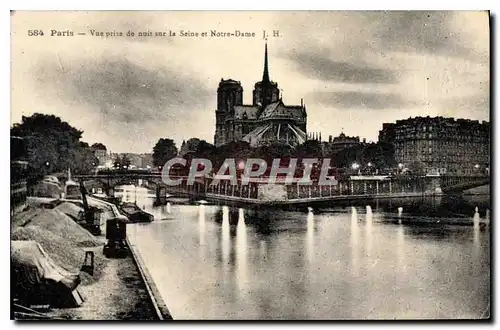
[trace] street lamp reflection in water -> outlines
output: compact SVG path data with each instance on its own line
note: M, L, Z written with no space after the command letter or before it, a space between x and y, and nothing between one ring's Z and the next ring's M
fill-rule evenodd
M205 205L200 205L199 208L199 238L200 248L202 249L206 248L204 247L205 243Z
M243 295L247 292L246 287L248 280L248 264L247 255L248 251L247 240L247 228L245 223L244 214L244 210L240 207L238 213L238 218L236 240L235 248L236 252L237 282L239 290L239 294Z
M351 207L351 225L357 224L357 211L355 207Z
M372 210L370 205L367 205L366 208L366 225L367 229L371 229L371 226L373 221L373 217Z
M205 205L200 205L199 208L199 218L200 230L205 228Z
M359 235L360 237L358 221L357 215L358 217L357 211L355 207L351 207L351 221L350 236L351 258L350 260L351 264L351 271L353 276L357 276L359 271L358 266L360 256L359 255L360 250L359 245Z
M309 210L307 218L307 235L306 239L307 243L307 251L306 251L309 262L313 261L314 251L314 216L313 212L311 208L309 208Z
M366 214L365 233L366 237L365 238L365 247L367 256L371 256L372 244L372 229L373 217L372 210L370 205L366 205Z
M244 213L244 209L243 208L239 208L238 213L238 225L245 225Z
M475 209L475 213L473 217L473 239L474 253L477 255L480 245L480 217L477 206Z
M222 232L222 257L223 267L227 267L229 265L230 243L230 234L229 213L229 209L227 206L223 206L222 209L222 224L221 228Z
M480 221L480 215L478 211L478 210L477 206L475 209L475 213L473 217L473 224L474 230L478 230L479 229Z
M400 270L404 269L405 265L405 254L404 247L405 243L404 228L403 226L398 226L396 230L396 242L397 262L397 266Z

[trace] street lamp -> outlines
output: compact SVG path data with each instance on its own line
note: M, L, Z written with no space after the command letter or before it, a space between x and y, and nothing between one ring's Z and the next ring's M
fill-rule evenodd
M402 174L404 166L402 163L399 163L398 166L399 172L398 170L399 174Z
M358 175L361 175L360 171L359 167L360 169L360 165L355 162L355 163L352 164L351 167L353 170L358 170Z
M477 169L481 166L479 164L475 164L474 168L475 167Z

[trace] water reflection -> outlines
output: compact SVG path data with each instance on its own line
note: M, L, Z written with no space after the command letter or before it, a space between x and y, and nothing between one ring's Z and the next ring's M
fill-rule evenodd
M238 220L236 232L236 260L237 272L236 274L239 292L243 296L246 292L246 284L248 280L248 263L247 256L248 252L247 239L247 228L245 222L244 211L241 207L238 211Z
M385 208L382 201L376 209L374 204L339 208L326 212L295 212L252 210L212 206L176 206L171 217L180 221L163 221L141 226L131 226L129 230L138 232L133 242L141 252L150 272L174 317L180 319L288 319L419 318L479 317L489 302L489 228L482 225L475 229L472 222L473 211L468 216L470 226L450 226L434 224L414 226L410 224L398 225L387 220L396 218L398 207L404 207L404 214L415 215L417 209L430 209L436 205L419 206L420 201L394 201L390 208ZM478 204L480 216L487 208L478 203L469 206L461 206L461 210L473 210ZM451 209L443 215L449 216Z
M366 205L366 215L365 220L366 218L365 229L365 252L367 256L371 256L372 252L372 229L373 217L372 210L370 205Z
M351 261L350 259L352 265L351 269L353 274L356 275L358 274L359 250L359 246L360 232L359 228L357 211L355 207L351 207L351 226L350 237L351 257Z
M266 240L262 239L259 242L259 246L260 260L261 262L267 259L267 252L268 252L267 248L267 244Z
M476 208L475 213L473 217L473 235L474 253L474 257L477 257L479 248L480 246L480 216L477 207Z
M199 217L198 221L199 225L199 235L200 247L204 249L205 241L206 221L205 216L206 218L205 211L205 205L200 205L199 208Z
M221 227L222 235L222 262L225 269L227 268L229 263L230 245L230 231L229 214L229 210L228 206L223 206L222 209L222 223Z
M405 236L404 227L402 226L397 226L396 233L396 247L395 247L397 255L397 268L402 271L405 267L405 248L404 244Z
M312 210L309 210L307 217L307 234L306 243L307 249L306 251L309 262L312 262L314 257L314 215Z
M358 218L357 211L355 207L351 207L351 218L350 216L351 222L351 233L350 237L351 241L351 246L356 246L358 245L359 237L359 233Z
M433 197L411 198L396 198L390 201L380 201L380 205L381 211L388 213L394 212L403 213L406 215L413 216L425 215L429 217L446 217L451 218L459 216L469 216L475 212L475 207L478 206L480 210L484 210L490 207L490 202L488 197L480 199L474 199L474 203L469 202L470 196L450 195L442 195L444 196Z
M480 217L477 207L476 208L476 212L474 213L473 220L473 228L476 230L480 229L479 228L480 221Z

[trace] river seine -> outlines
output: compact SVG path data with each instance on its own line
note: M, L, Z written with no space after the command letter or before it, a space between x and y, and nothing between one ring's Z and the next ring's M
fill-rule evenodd
M174 319L330 319L426 319L487 318L490 312L490 226L467 226L447 225L445 220L454 217L485 220L489 215L489 196L468 198L450 197L429 200L409 199L375 202L371 205L347 205L309 211L260 211L209 205L169 205L152 207L152 198L137 201L156 217L153 223L128 225L128 238L137 248ZM407 219L430 218L437 220L432 223L416 225L397 222L402 215Z

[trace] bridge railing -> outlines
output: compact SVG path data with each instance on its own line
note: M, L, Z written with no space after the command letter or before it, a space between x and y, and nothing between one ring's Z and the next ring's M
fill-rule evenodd
M424 194L426 187L426 181L423 177L418 179L395 179L373 180L339 180L336 185L320 185L317 181L307 185L276 183L273 185L282 187L282 198L288 200L341 196L364 195L370 195L415 194ZM181 193L191 195L210 195L223 196L232 198L257 200L262 198L262 187L268 184L256 182L251 182L245 185L239 181L235 184L228 180L222 180L215 184L211 184L212 180L207 178L203 184L196 182L192 185L188 185L185 179L179 186L170 187L167 190L172 193Z
M466 183L483 182L490 179L484 176L464 177L452 176L430 177L369 177L357 176L353 178L339 178L336 185L320 185L315 181L308 185L286 184L279 180L274 185L282 187L282 193L279 194L281 199L291 200L340 196L379 195L410 194L408 195L423 194L434 191L439 184L445 191L448 187L456 186L461 187ZM200 177L191 186L187 182L187 177L178 177L172 179L181 179L181 184L174 186L166 186L157 180L158 187L165 192L157 191L157 196L164 196L164 192L201 196L207 194L243 199L257 200L262 198L263 190L262 186L268 186L266 178L258 178L245 185L238 179L236 183L228 179L220 181L216 184L212 184L213 179ZM150 175L158 179L159 173L132 173L136 178L144 178ZM115 179L123 175L117 173Z

